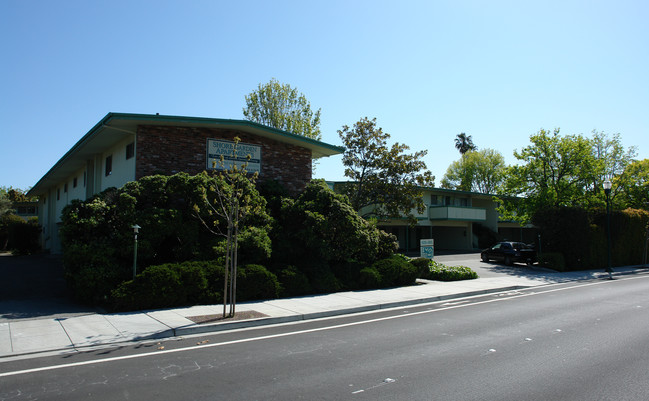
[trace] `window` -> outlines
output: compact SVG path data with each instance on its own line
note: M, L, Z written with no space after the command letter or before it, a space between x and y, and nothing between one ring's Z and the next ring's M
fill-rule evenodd
M83 179L83 183L84 187L86 187L87 173L88 172L84 171Z
M57 201L60 200L60 188L57 188Z
M76 188L78 183L77 177L74 177L73 180L73 188Z
M468 199L466 198L461 198L457 201L459 201L459 206L463 207L467 207L468 205Z
M67 193L68 191L68 185L67 181L64 185L64 193Z
M134 157L134 142L130 143L126 146L126 160L128 160Z
M450 195L445 197L445 201L444 205L447 206L451 206L452 204Z
M111 155L107 157L106 156L105 165L105 176L108 176L112 174L112 155Z
M433 205L437 205L438 203L438 196L436 195L431 195L431 200L430 204Z

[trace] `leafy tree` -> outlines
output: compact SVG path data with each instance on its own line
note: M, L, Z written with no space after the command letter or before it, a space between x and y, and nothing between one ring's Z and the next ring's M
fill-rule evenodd
M470 151L474 151L477 150L477 146L474 145L472 141L472 136L470 135L467 136L465 133L461 133L456 136L455 142L455 146L458 151L463 155Z
M628 170L626 169L634 160L637 155L636 148L632 146L628 149L625 149L621 141L619 132L611 137L601 132L593 131L592 145L594 157L596 158L598 171L590 189L592 198L591 204L595 205L603 203L602 190L603 182L608 179L613 182L613 187L610 195L612 204L625 203L616 201L617 196L625 190L625 185L633 185L634 177L625 177L631 173L642 173L634 169Z
M12 211L12 202L7 193L7 192L6 188L2 187L0 187L0 216L11 213Z
M223 317L226 317L226 306L229 299L230 305L229 316L234 316L236 305L238 266L238 252L240 231L244 228L243 224L250 215L265 213L266 201L260 197L255 185L258 174L247 174L247 161L240 168L233 164L227 169L222 155L219 166L223 169L214 175L215 185L205 188L202 197L202 207L197 204L193 205L196 215L211 233L225 238L225 263L223 301ZM232 150L233 156L237 156L237 146L241 139L236 136Z
M412 209L420 213L426 211L421 186L433 186L434 178L426 168L426 163L421 159L427 154L425 150L410 154L405 153L410 147L396 142L390 148L386 143L391 136L376 126L376 118L371 120L365 117L350 127L345 125L338 132L346 149L343 156L346 176L353 181L344 185L341 191L348 196L354 209L364 217L375 216L380 218L402 216L407 216L414 225L416 221Z
M20 189L15 189L10 187L7 191L7 194L10 200L15 203L18 202L27 202L35 200L34 198L29 198L25 195L26 193L27 192Z
M265 84L259 84L258 89L245 96L246 106L243 110L244 117L248 120L310 138L317 140L321 140L320 121L320 108L313 113L310 103L303 94L296 89L287 84L282 84L274 78Z
M542 129L530 137L531 144L520 151L515 151L514 156L522 163L506 168L503 193L520 198L499 198L501 205L499 210L504 217L522 222L529 222L531 217L536 211L549 207L571 206L586 207L592 199L589 189L593 190L593 183L598 181L599 163L592 151L592 141L580 135L560 136L559 128L551 132Z
M452 162L440 184L444 188L490 194L496 193L502 181L505 168L505 164L503 156L497 151L492 149L485 149L478 151L471 151L464 154L459 160Z
M273 258L276 265L285 266L294 266L308 277L311 289L317 292L330 292L345 288L354 289L357 273L364 267L370 265L378 259L392 255L397 249L396 237L378 229L375 224L360 217L349 203L349 199L344 195L333 192L323 180L313 180L296 199L284 198L273 232Z
M614 180L614 187L618 188L620 192L617 197L617 205L621 208L632 208L649 210L649 159L642 159L644 160L635 161L629 164L618 178Z

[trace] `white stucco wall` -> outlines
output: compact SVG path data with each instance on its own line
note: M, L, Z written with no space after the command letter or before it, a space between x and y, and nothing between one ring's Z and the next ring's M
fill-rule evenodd
M119 188L129 181L135 181L135 156L127 160L126 157L126 146L130 143L134 141L130 138L119 143L102 154L100 159L101 183L99 187L101 191L111 187ZM105 166L106 168L106 159L108 156L112 156L112 170L110 174L106 175Z
M110 187L120 187L126 183L135 179L135 157L126 160L126 146L134 140L129 138L110 148L105 152L94 157L86 167L78 170L73 174L49 189L44 199L39 206L39 221L42 226L43 234L43 249L49 249L54 253L60 252L60 243L58 233L58 225L61 221L61 213L64 207L75 199L84 200L96 193L100 192ZM105 160L108 155L112 155L112 172L107 177L105 173ZM73 184L76 177L76 186Z

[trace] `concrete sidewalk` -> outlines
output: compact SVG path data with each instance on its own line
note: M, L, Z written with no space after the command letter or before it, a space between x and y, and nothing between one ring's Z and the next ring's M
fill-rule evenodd
M140 312L108 314L90 314L72 317L19 320L0 323L0 358L52 351L74 351L86 348L121 343L173 337L302 320L396 307L463 297L532 287L562 282L603 278L608 276L600 271L587 271L566 273L545 272L537 277L523 276L508 276L453 282L422 281L419 285L387 289L344 292L322 295L243 303L237 305L237 314L249 318L238 320L219 320L223 310L222 305L208 305ZM643 268L617 268L615 275L649 272Z

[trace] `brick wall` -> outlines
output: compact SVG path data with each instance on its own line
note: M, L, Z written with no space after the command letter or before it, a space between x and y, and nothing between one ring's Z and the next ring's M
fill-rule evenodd
M206 155L207 139L216 139L233 140L235 136L240 138L242 143L261 145L261 170L259 176L260 182L270 179L279 181L289 192L296 194L301 192L311 178L311 151L305 148L287 144L235 130L181 127L157 126L139 126L137 133L136 156L136 179L149 175L158 174L171 175L180 172L186 172L190 174L198 174L206 169Z

